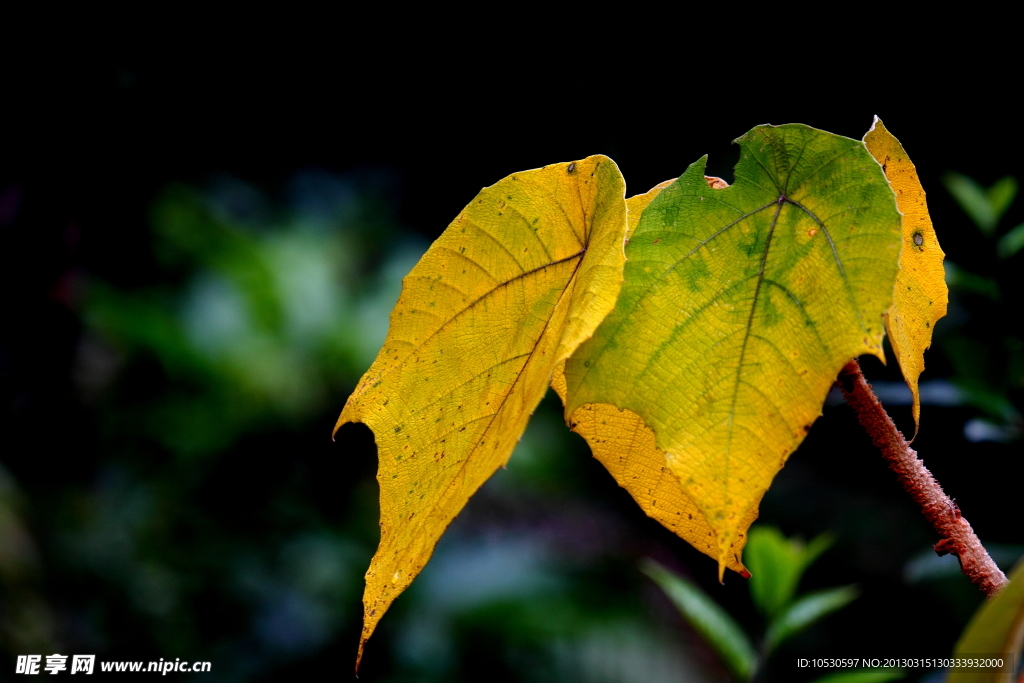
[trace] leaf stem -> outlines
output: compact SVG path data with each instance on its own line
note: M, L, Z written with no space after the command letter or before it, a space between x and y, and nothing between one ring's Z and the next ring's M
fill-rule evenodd
M840 372L838 382L846 400L900 482L941 537L933 548L940 556L949 553L956 555L960 562L962 572L989 597L995 596L1008 582L1006 576L993 561L954 501L950 499L899 431L866 380L857 361L852 359Z

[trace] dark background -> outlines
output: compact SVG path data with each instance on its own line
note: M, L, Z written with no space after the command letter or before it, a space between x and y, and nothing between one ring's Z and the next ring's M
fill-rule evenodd
M162 397L179 394L231 403L230 376L175 369L159 346L119 337L104 313L128 301L99 291L175 299L211 256L200 248L170 257L153 215L173 186L227 208L224 220L265 236L295 208L296 177L342 183L362 207L331 230L354 234L351 296L363 296L400 246L429 244L480 188L516 171L602 152L617 160L632 195L677 175L701 154L711 154L709 170L727 178L736 153L730 141L757 124L799 122L860 139L878 114L903 143L919 170L939 237L950 261L999 283L998 298L955 292L951 312L922 377L970 383L973 372L1020 411L1020 255L1003 262L942 186L942 174L954 169L988 186L1005 175L1017 175L1019 112L998 69L951 82L848 72L816 88L812 78L772 74L745 80L716 62L666 60L635 70L596 50L567 42L545 49L546 61L499 57L470 45L442 57L425 47L408 49L395 62L392 40L361 51L315 36L278 46L254 39L214 54L181 47L172 60L83 49L53 65L29 57L11 71L3 114L5 150L0 163L0 234L5 318L2 345L4 511L0 528L7 538L1 667L25 653L95 653L102 659L212 660L216 680L275 680L328 672L346 678L359 633L359 580L375 544L374 446L368 429L347 425L331 443L332 423L363 369L356 353L323 356L313 367L328 375L319 401L297 411L256 408L217 439L190 450L159 431L190 428L185 399L169 409ZM716 586L712 563L644 517L573 436L538 432L533 450L550 461L500 472L459 518L434 562L515 570L514 558L541 556L543 569L472 602L444 601L444 577L398 601L369 646L362 676L368 680L558 680L559 665L580 674L590 650L621 653L592 680L658 680L652 660L694 680L725 680L724 670L635 566L649 555L693 577L754 633L760 626L740 579ZM828 531L837 543L807 575L805 589L857 583L863 596L783 650L771 680L791 680L790 661L799 656L944 656L981 598L959 575L908 582L905 568L936 540L843 406L829 406L765 499L761 519L803 539ZM1000 544L1010 563L1019 544L1019 437L971 443L963 434L968 421L982 418L1012 431L1013 419L965 398L954 405L927 406L916 447L986 543ZM115 368L92 395L82 381L83 343L98 340L116 350ZM102 539L94 555L133 558L126 575L73 549L90 532ZM313 562L344 565L343 576L311 583L288 578ZM238 181L260 199L234 212L222 189ZM168 606L139 599L136 585L177 596ZM895 383L899 370L866 360L869 377ZM548 398L538 420L557 433L556 405ZM1024 221L1019 201L1001 222L1001 231ZM134 492L146 491L139 524L132 523ZM896 404L891 412L906 430L910 408ZM125 518L104 528L103 510Z

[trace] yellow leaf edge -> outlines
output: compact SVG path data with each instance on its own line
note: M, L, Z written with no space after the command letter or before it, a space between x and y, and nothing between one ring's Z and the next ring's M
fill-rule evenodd
M915 438L920 427L920 401L919 378L924 369L924 351L930 347L935 323L947 313L948 295L943 266L944 253L939 244L927 206L925 193L914 165L900 142L884 125L877 115L864 138L865 146L881 167L896 196L897 207L902 215L902 239L899 257L899 268L893 290L893 301L885 316L886 331L905 380L912 394L912 412L915 423Z
M721 556L714 531L701 511L685 492L678 478L669 467L665 453L656 446L654 433L637 414L628 409L621 409L611 404L591 404L579 406L568 419L570 429L584 438L590 447L593 455L608 471L622 488L626 489L646 515L657 521L718 564L720 582L724 577L724 569L729 568L745 578L751 577L741 559L747 531L758 515L757 506L748 511L741 523L736 538L726 556ZM564 363L557 366L551 386L565 403Z

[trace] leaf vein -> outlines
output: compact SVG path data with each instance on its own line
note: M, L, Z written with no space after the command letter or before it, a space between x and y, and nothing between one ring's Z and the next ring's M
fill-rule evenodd
M724 460L724 470L726 486L728 482L728 474L730 462L733 431L735 422L735 412L743 366L756 311L762 284L764 280L765 270L773 236L784 201L782 196L777 201L777 208L767 235L763 255L757 277L750 313L745 328L744 338L741 345L739 362L737 367L736 376L729 413L729 417L726 441L726 450Z
M858 322L864 332L868 332L855 296L841 260L838 253L835 242L828 227L809 209L799 202L795 200L787 198L787 202L803 211L808 215L819 225L826 237L831 248L834 258L836 264L853 308L856 313Z
M403 363L410 356L427 344L431 339L445 330L457 319L470 311L484 300L505 287L518 282L532 275L561 264L582 257L585 252L579 252L554 262L548 263L499 283L476 299L468 303L465 307L454 314L446 321L424 338L425 339L407 352L406 357L385 370L376 380L381 379ZM400 343L405 340L396 339L393 343ZM573 272L573 276L580 265L578 263Z

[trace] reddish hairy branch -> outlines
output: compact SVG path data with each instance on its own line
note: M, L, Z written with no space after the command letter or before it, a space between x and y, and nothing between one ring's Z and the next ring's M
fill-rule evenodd
M838 383L847 402L856 413L859 421L898 477L899 482L921 508L924 515L942 538L933 547L940 556L949 553L957 556L964 574L989 597L995 596L1008 582L1006 576L992 560L954 501L948 497L887 414L864 377L857 361L853 360L842 369L838 378Z

